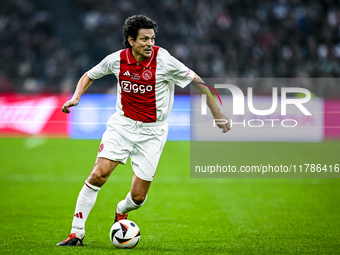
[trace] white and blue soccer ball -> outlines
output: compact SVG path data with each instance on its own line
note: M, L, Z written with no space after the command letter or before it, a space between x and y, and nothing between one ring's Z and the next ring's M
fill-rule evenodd
M135 222L128 220L121 220L119 221L114 223L111 228L109 233L111 241L116 248L120 248L131 249L135 247L138 243L140 240L140 232L139 228Z

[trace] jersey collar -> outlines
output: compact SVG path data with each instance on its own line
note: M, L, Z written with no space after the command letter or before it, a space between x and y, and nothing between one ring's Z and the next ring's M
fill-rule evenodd
M149 67L149 66L151 63L154 56L155 49L153 48L151 56L145 60L140 62L136 61L133 57L131 53L131 49L129 47L126 51L127 61L129 65L136 64L134 63L139 63L141 65L145 67Z

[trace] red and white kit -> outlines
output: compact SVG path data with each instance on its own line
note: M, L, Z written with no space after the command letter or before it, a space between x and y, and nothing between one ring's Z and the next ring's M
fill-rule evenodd
M168 126L166 120L172 108L174 99L174 86L175 84L183 88L193 80L195 73L169 54L166 50L154 45L152 54L149 58L142 62L138 62L133 58L129 49L121 50L109 55L87 73L90 79L97 79L109 74L114 74L117 78L118 82L116 107L117 111L109 120L107 124L107 129L103 135L102 143L99 150L98 157L104 157L125 164L128 157L130 157L134 173L140 178L148 181L152 180L162 151L165 144L168 130Z

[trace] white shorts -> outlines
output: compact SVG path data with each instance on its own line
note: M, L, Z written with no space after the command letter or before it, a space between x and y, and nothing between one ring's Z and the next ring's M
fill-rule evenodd
M111 117L107 123L107 128L102 137L102 138L97 157L105 158L125 164L129 156L131 161L132 168L137 177L147 181L152 181L163 149L166 142L168 131L168 125L166 121L162 122L148 123L139 122L115 113Z

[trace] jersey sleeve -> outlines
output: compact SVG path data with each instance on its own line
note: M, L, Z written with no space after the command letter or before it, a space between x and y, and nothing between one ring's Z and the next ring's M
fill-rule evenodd
M172 56L164 49L162 49L163 53L164 60L163 61L166 72L167 79L182 88L186 87L187 85L191 83L195 76L195 73L181 62Z
M102 61L87 72L89 78L95 80L93 79L98 79L106 75L112 74L116 74L116 70L119 70L119 63L120 55L120 51L113 53L105 57Z

